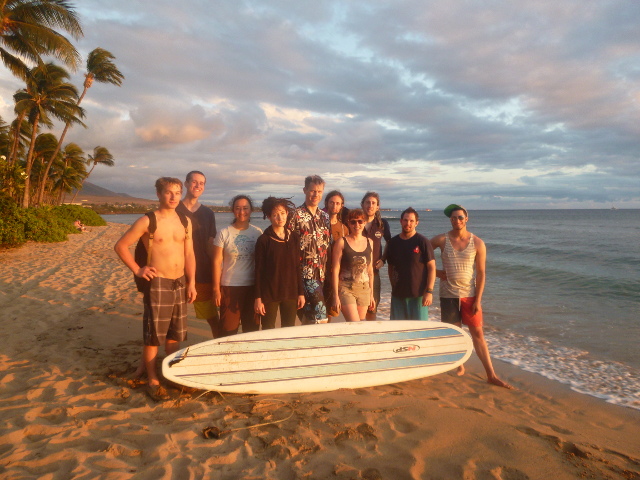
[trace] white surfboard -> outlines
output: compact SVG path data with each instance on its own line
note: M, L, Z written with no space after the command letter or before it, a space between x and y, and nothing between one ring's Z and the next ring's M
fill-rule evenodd
M446 323L423 321L370 321L299 326L247 333L203 342L178 351L163 360L162 371L167 380L198 389L237 393L268 394L330 391L342 388L359 388L405 381L437 374L456 368L468 359L473 347L469 335L460 328Z

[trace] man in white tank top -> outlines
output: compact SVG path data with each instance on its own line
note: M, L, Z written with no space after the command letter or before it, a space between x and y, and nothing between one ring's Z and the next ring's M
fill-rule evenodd
M486 371L488 383L507 388L514 388L499 378L494 371L482 328L483 320L481 304L485 283L486 246L482 240L467 230L468 214L465 208L456 204L450 204L443 212L450 218L452 229L448 232L432 238L430 242L434 250L440 248L443 270L436 270L436 275L440 280L441 321L459 326L464 323L469 329L476 352ZM464 375L464 366L459 366L458 375Z

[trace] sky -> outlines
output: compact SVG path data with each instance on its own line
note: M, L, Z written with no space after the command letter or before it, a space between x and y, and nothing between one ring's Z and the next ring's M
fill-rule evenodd
M88 153L96 146L106 146L115 157L115 167L97 166L88 181L111 190L145 198L155 198L153 184L160 175L183 178L189 170L202 170L208 178L203 203L222 205L240 192L259 202L268 195L287 196L302 204L305 175L318 174L326 181L325 191L340 189L353 208L368 190L379 192L382 208L440 208L456 202L470 209L591 208L640 208L640 1L539 0L535 2L491 1L362 0L313 2L297 0L186 0L182 1L86 0L74 2L86 35L75 44L83 57L98 46L112 52L125 78L122 87L95 83L84 100L87 129L75 127L64 140L76 142ZM6 122L14 119L12 95L22 85L0 65L0 114ZM73 82L81 89L84 68L72 75Z

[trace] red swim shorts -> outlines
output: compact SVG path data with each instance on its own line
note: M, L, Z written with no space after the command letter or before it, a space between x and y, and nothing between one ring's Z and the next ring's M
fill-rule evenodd
M483 320L482 309L479 309L474 316L472 309L476 297L454 298L444 298L440 297L441 317L442 322L456 324L464 324L468 326L481 327L483 324Z

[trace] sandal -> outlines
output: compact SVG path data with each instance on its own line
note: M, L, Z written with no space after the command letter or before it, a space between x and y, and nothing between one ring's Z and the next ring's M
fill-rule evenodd
M169 400L170 396L166 390L162 385L148 385L146 389L146 394L153 400L157 402Z

